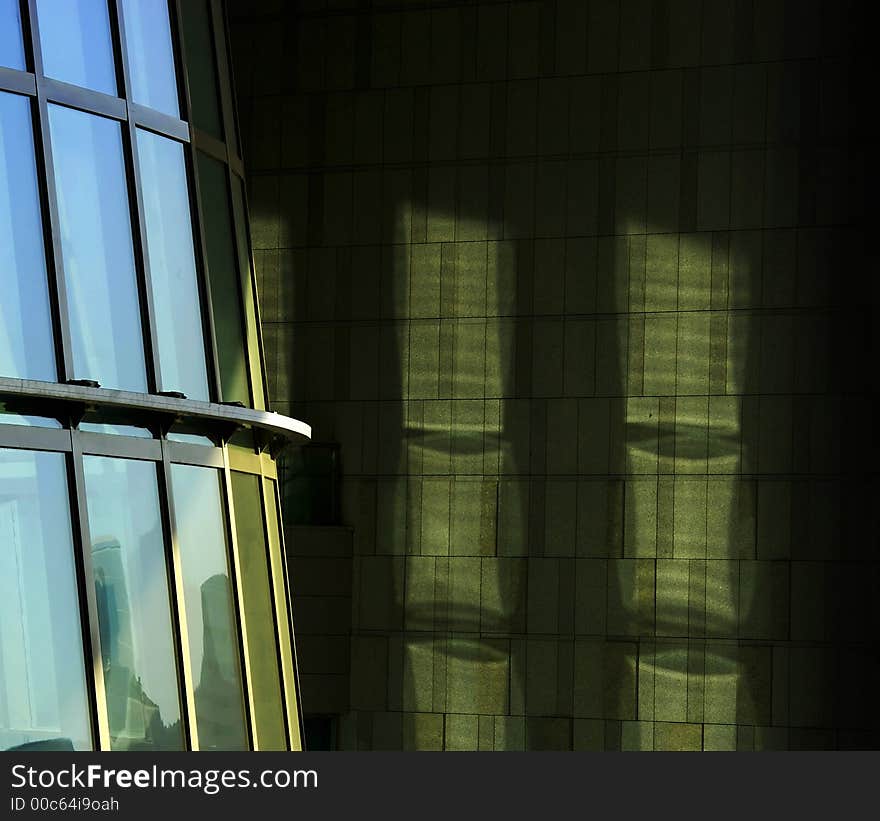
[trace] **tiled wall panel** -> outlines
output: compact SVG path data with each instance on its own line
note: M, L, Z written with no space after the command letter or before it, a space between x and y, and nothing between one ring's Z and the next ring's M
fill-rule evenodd
M860 367L866 305L850 181L861 173L846 134L858 127L846 8L836 3L572 0L445 2L231 2L234 51L272 400L277 409L312 422L316 440L341 443L343 523L353 529L350 707L340 724L339 745L359 749L767 749L865 745L876 730L878 579L876 530L869 523L875 466L857 453L870 408ZM337 649L311 634L299 657L311 669Z

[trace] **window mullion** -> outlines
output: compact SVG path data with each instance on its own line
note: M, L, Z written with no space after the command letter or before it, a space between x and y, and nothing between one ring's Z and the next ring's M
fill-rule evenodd
M76 565L84 590L80 596L85 598L87 617L86 622L89 632L88 650L90 655L87 673L91 681L96 714L93 718L98 727L98 749L104 751L112 749L100 632L97 597L91 551L92 546L87 505L82 450L78 431L71 429L72 503L74 541L78 548L76 552Z
M240 666L245 700L248 737L251 750L258 750L257 722L250 653L248 643L248 629L245 608L242 564L235 520L231 471L229 461L228 444L224 443L222 449L224 465L222 471L222 496L226 513L226 520L229 550L231 560L229 564L233 586L234 611L237 617L240 659Z

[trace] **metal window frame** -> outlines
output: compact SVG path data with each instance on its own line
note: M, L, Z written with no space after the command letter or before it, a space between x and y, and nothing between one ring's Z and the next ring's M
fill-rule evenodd
M119 122L129 204L138 298L142 324L142 342L148 392L155 393L167 388L162 385L149 263L137 145L137 128L149 131L184 145L204 344L210 399L220 402L219 377L204 237L194 159L194 131L187 119L191 109L183 39L180 24L180 0L171 0L168 6L181 118L148 108L131 100L130 66L125 45L125 20L122 0L108 0L112 51L120 96L116 97L44 76L36 0L19 0L27 71L0 68L0 92L11 92L34 100L34 148L37 159L52 319L58 378L61 383L74 379L71 334L54 169L54 162L48 123L48 105L54 104ZM230 157L224 147L222 161L228 166Z
M84 638L88 635L87 649L89 653L87 667L91 669L91 677L86 676L93 694L93 709L92 722L96 729L97 750L112 750L100 634L97 599L94 583L94 572L91 555L91 538L85 488L85 481L83 457L78 438L71 433L70 475L73 489L72 524L74 533L78 535L76 550L79 587L86 606L80 610L87 612L86 629L82 630Z
M238 542L232 487L232 470L252 475L259 481L263 533L287 747L294 749L302 738L302 718L289 587L275 455L288 442L304 442L312 435L309 426L258 407L244 408L223 404L202 202L197 169L198 150L225 165L228 204L250 404L268 404L268 389L244 171L236 113L224 0L207 0L223 140L194 127L182 21L182 0L167 0L180 109L179 119L131 100L131 68L125 41L125 16L123 0L107 0L118 97L45 77L35 0L18 0L26 71L0 67L0 90L29 98L57 378L57 383L0 377L0 448L64 453L93 746L103 751L111 748L85 485L83 456L92 455L152 462L156 471L183 735L187 749L199 749L179 542L171 476L173 464L195 465L216 470L222 503L249 748L258 749L241 570L241 546ZM74 383L73 351L49 117L51 103L119 122L123 153L148 394L102 389ZM137 140L138 128L174 140L183 145L210 401L204 402L161 395L162 384ZM152 439L77 429L87 412L96 422L142 425L151 431ZM3 411L56 419L61 428L4 424ZM169 440L168 434L177 428L211 437L214 447ZM230 438L239 430L252 431L253 451L230 445ZM268 516L276 517L278 545L270 537ZM283 657L282 630L289 637L291 659Z
M278 645L288 732L288 743L291 750L305 750L304 720L299 680L298 662L295 639L293 600L291 593L280 500L280 492L277 474L271 476L263 469L261 476L261 489L263 496L263 507L267 530L267 545L269 554L270 579L272 587L276 619L288 632L290 658L284 659L284 647L279 639ZM268 532L268 516L274 516L278 539L275 552ZM272 461L272 468L277 466Z
M244 606L244 588L241 573L242 555L237 533L233 497L232 474L237 473L253 476L257 480L260 503L261 525L267 574L267 585L270 597L270 611L272 615L272 629L275 639L275 651L278 674L278 686L282 704L282 714L284 725L284 736L288 749L294 749L292 729L290 725L291 716L287 686L287 678L284 673L283 656L279 631L278 606L276 597L278 589L274 571L276 565L272 560L272 548L268 530L267 510L263 485L266 478L262 468L262 459L256 463L240 461L233 465L234 450L224 448L224 473L230 524L230 544L235 565L236 581L239 609L239 622L241 626L242 650L245 661L252 744L254 750L261 750L257 729L255 700L253 696L253 682L248 649L247 622ZM293 645L293 635L292 630L289 635L291 645Z
M172 465L179 464L214 470L220 483L220 494L236 631L236 640L245 706L245 723L250 749L259 749L242 574L242 562L232 487L233 471L252 476L259 482L260 508L274 638L284 722L284 735L289 749L302 749L302 709L299 691L292 604L289 591L275 460L267 453L251 453L226 443L214 448L170 441L163 435L156 439L80 431L73 427L59 429L3 424L0 414L0 449L64 452L67 466L71 524L75 553L75 564L93 741L99 750L111 749L94 578L83 459L92 456L148 462L154 464L162 525L173 646L184 742L189 750L199 750L195 697L195 676L191 665L175 504L171 476ZM274 545L269 530L269 516L276 516L278 543ZM286 632L291 658L285 656L281 630Z
M246 708L246 719L250 749L260 751L257 729L255 700L252 687L253 677L251 666L251 654L249 650L249 633L244 603L245 598L240 547L238 541L232 483L232 471L230 467L228 448L223 448L224 464L222 474L223 483L222 492L227 513L226 520L230 563L238 627L238 634L243 690Z

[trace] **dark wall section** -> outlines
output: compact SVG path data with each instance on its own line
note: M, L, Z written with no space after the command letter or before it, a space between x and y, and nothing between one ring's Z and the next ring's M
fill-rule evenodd
M288 524L304 703L322 747L451 749L736 749L856 747L877 744L878 612L874 390L876 280L874 139L868 128L874 73L860 8L842 3L681 1L395 2L230 2L233 44L271 397L275 409L312 422L320 448L298 460L289 481Z

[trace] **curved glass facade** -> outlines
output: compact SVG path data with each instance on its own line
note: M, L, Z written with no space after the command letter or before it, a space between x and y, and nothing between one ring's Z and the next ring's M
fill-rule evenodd
M265 411L265 380L222 3L155 0L0 0L0 748L139 750L220 749L301 749L295 660L274 458L284 444L309 437L308 426Z

